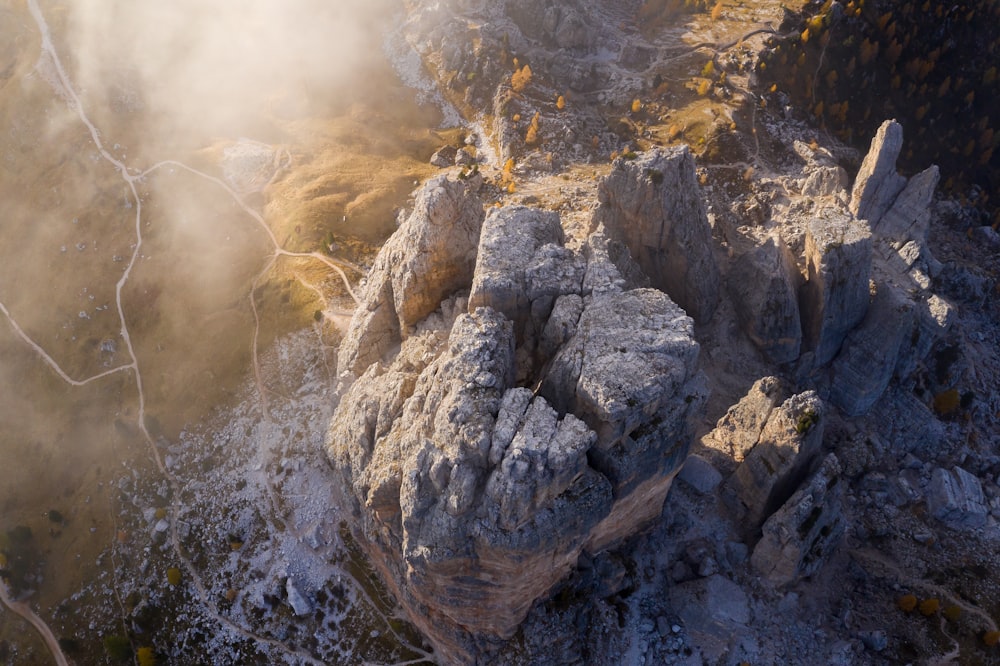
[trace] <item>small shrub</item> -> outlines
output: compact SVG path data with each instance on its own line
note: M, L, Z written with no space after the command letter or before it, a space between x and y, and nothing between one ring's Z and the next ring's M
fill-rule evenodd
M993 647L1000 643L1000 631L993 630L985 632L982 636L982 639L985 645L989 647Z
M103 642L104 648L109 658L115 661L123 661L130 658L132 652L130 642L127 637L119 635L110 635L104 637Z
M938 599L934 598L923 600L919 605L919 612L926 617L929 617L937 613L940 607L940 603Z
M798 417L795 428L797 434L801 435L809 431L818 421L818 415L812 410L807 410Z
M511 86L514 92L522 92L530 82L532 77L532 72L529 65L525 64L520 70L516 70L512 75L511 80Z
M630 109L633 114L638 114L642 109L642 104L640 98L636 98L632 101Z
M933 405L934 409L938 416L943 417L953 416L960 406L961 398L957 389L951 389L940 393L935 396Z
M943 615L948 621L953 622L957 622L960 617L962 612L960 607L956 605L950 605L943 611Z
M533 117L530 124L525 137L525 141L527 145L534 145L539 142L539 129L540 113L536 112Z
M167 569L167 580L168 584L172 586L176 586L180 584L182 575L180 569L174 567Z
M903 611L908 613L913 611L917 606L917 598L912 594L908 594L901 597L897 600L897 606Z
M514 158L509 158L505 163L502 170L501 179L502 183L507 183L512 182L513 178Z
M562 110L565 108L566 104L565 98L563 95L559 95L556 101L556 105L557 109Z
M156 662L156 658L153 649L150 647L142 647L137 650L136 655L139 666L155 666Z
M711 20L715 21L719 20L721 17L723 9L723 3L720 1L715 5L711 11Z

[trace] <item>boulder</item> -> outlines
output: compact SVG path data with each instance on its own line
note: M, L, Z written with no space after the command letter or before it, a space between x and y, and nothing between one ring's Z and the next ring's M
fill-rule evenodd
M678 477L699 494L711 494L722 481L722 475L711 463L704 458L696 454L690 454L679 472Z
M866 224L835 208L827 208L819 213L808 225L805 242L805 256L809 277L800 291L800 307L803 331L807 348L813 351L813 363L815 367L826 365L836 355L849 331L862 321L867 311L870 299L869 284L872 262L872 243L871 234Z
M430 163L434 166L441 168L446 168L454 165L456 156L458 151L454 146L446 145L437 150L430 158Z
M819 166L810 170L808 174L803 180L801 188L801 195L809 197L815 197L830 196L845 192L849 181L846 171L841 166Z
M788 585L817 572L833 551L844 532L843 501L843 488L840 479L840 465L835 455L829 454L815 475L763 524L761 538L755 547L751 559L751 565L766 581L775 586Z
M671 607L678 616L688 636L709 662L714 663L728 651L732 643L751 620L750 606L746 594L739 585L722 575L716 574L705 578L696 579L675 585L668 590L668 600Z
M974 529L985 525L988 513L988 509L980 480L969 472L959 467L955 467L950 470L937 468L933 471L927 497L927 506L929 513L950 527L956 529Z
M894 120L887 120L880 126L871 142L870 149L863 161L852 190L850 212L859 219L867 221L872 228L876 227L884 214L889 210L897 196L906 184L906 179L896 172L896 163L903 144L903 128Z
M313 611L313 603L299 588L299 587L291 576L286 581L285 586L288 602L296 616L301 616L310 615Z
M734 263L727 279L728 288L741 328L770 361L778 364L792 362L798 358L802 339L801 325L797 294L800 278L793 256L781 238L775 235L756 248L740 256Z
M712 234L696 176L694 159L687 145L674 148L652 150L634 159L617 158L610 174L599 182L599 205L594 218L606 227L610 236L623 242L650 280L651 285L665 292L699 323L711 318L719 299L719 272L713 253Z

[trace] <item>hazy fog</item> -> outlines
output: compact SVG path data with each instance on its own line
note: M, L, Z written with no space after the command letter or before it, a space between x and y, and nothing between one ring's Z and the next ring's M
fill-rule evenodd
M64 40L73 62L72 73L79 89L107 96L112 109L141 111L156 119L159 127L144 127L145 131L183 131L195 128L223 131L243 124L247 118L269 111L280 111L279 105L313 95L343 94L343 86L379 45L363 34L364 23L385 14L386 3L355 0L263 0L229 1L173 0L169 2L154 0L76 0L68 4Z

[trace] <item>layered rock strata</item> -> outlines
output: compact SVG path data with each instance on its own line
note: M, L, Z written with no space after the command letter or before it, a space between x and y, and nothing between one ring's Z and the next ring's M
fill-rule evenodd
M658 518L673 478L684 461L706 396L691 319L663 291L635 287L635 268L624 247L597 231L576 251L565 247L557 214L523 207L494 208L483 220L473 183L436 179L419 192L414 210L379 255L340 353L339 404L328 432L327 452L343 484L357 534L391 590L446 663L484 663L492 650L512 636L532 605L572 570L582 553L598 553ZM409 273L415 269L446 278L433 284Z

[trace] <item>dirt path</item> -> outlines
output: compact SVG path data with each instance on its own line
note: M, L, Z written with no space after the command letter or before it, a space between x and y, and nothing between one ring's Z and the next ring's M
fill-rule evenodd
M5 606L31 624L41 635L54 659L57 666L69 666L69 662L63 654L57 639L46 623L38 617L26 603L13 600L9 595L6 583L0 581L0 598Z

